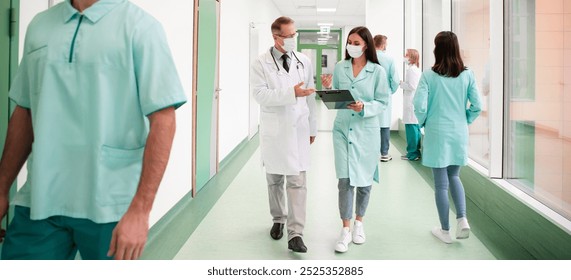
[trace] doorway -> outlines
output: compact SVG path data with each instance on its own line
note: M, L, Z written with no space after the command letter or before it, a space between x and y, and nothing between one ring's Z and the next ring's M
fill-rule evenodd
M220 18L220 0L195 0L195 34L194 39L195 49L193 62L195 60L193 83L193 161L192 165L193 179L192 193L194 197L218 171L219 166L218 149L218 120L219 94L221 90L219 86L219 50Z
M313 65L315 74L314 79L316 89L321 90L322 86L321 78L317 78L327 75L332 75L335 66L342 58L341 30L332 30L325 34L317 30L299 30L298 51L304 53L311 61Z

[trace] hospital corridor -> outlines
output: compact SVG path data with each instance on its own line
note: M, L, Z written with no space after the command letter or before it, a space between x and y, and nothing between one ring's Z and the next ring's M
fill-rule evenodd
M494 264L504 260L571 260L571 0L39 0L0 0L0 268L11 259L61 259L74 261L111 259L199 261L275 261L284 265L318 261L356 265L363 261L485 260Z

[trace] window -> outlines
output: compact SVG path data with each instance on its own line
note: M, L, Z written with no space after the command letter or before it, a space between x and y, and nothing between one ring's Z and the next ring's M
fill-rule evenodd
M470 134L469 139L470 144L469 149L469 157L486 168L490 168L490 148L489 137L490 133L489 124L489 111L490 75L490 0L452 0L453 19L452 30L458 37L461 50L461 55L466 66L474 72L482 101L482 114L469 127ZM493 94L502 94L500 91Z
M571 1L533 0L505 0L506 29L506 64L507 101L505 107L507 121L505 131L506 144L505 161L505 174L509 181L565 217L571 218L571 106L571 12Z

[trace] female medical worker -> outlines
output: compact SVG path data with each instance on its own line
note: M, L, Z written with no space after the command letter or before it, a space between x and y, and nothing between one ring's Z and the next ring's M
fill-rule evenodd
M419 160L421 156L420 148L421 133L417 118L414 113L412 101L413 101L414 93L418 84L421 74L419 67L419 52L415 49L407 49L405 55L405 63L409 66L406 71L405 76L405 81L400 81L400 86L403 90L403 121L405 125L407 148L407 154L402 156L401 159L406 160Z
M472 123L479 115L481 110L481 103L473 72L465 67L463 63L457 38L453 32L444 31L437 34L435 38L435 63L431 69L425 71L422 75L413 100L415 114L420 124L425 127L422 161L423 165L432 168L435 182L435 199L441 226L433 229L432 234L445 243L453 243L450 235L448 187L449 188L456 208L457 226L456 239L464 239L469 237L470 228L466 216L466 209L464 189L459 177L460 166L467 165L468 129L468 124ZM468 101L470 105L467 110Z
M334 123L333 132L333 138L336 173L339 180L338 186L339 192L339 208L343 226L341 235L335 247L336 252L346 252L351 239L355 244L361 244L365 242L365 235L362 221L368 204L373 179L378 182L378 174L377 165L380 154L379 115L386 108L390 94L385 71L380 65L378 61L372 36L367 27L356 27L350 31L347 41L345 59L336 65L334 71L332 88L337 89L350 90L356 102L346 107L350 110L339 110ZM355 187L357 188L356 203L356 219L351 237L350 222L352 216Z

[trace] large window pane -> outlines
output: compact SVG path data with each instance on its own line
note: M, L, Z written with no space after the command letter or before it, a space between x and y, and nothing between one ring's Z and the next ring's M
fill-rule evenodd
M482 99L482 114L469 126L470 136L469 157L488 169L490 164L489 122L489 116L488 112L489 104L488 100L490 92L490 62L489 58L490 48L490 0L453 0L453 21L452 30L457 34L461 49L461 53L465 65L474 71L478 86ZM502 94L500 91L493 94Z
M548 206L566 217L571 219L571 108L571 44L571 26L569 22L571 15L571 1L533 0L505 1L508 29L506 41L507 51L507 87L508 91L506 139L507 177L516 185Z
M423 70L430 69L433 65L435 60L433 52L434 48L434 39L437 34L442 31L451 31L451 0L422 0L422 30L423 42L421 58L422 64L421 66Z

